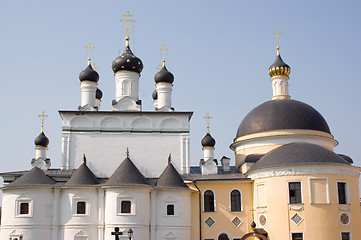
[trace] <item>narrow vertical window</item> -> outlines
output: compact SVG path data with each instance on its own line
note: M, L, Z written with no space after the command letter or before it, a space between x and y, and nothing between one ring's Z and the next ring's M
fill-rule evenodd
M347 204L347 196L346 183L344 182L339 182L337 183L338 191L338 203L341 204Z
M350 232L342 232L341 235L341 240L351 240L351 236Z
M233 190L231 193L231 210L232 212L237 211L241 211L241 195L239 191L237 190Z
M167 207L167 215L174 215L174 205L172 204L168 204Z
M214 204L214 195L212 191L211 190L207 190L204 194L204 211L207 212L213 212L215 211Z
M131 201L127 200L123 200L122 202L121 200L121 213L131 213Z
M29 203L25 202L21 202L23 203L20 203L20 214L29 214Z
M303 233L292 233L292 240L303 240Z
M298 204L302 203L301 186L301 182L289 182L289 203L292 204Z
M77 214L86 214L86 203L84 201L81 201L77 202Z

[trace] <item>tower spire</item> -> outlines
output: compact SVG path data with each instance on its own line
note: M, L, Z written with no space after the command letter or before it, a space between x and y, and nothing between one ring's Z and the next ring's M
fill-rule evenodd
M47 115L45 115L45 111L43 110L41 114L37 115L41 118L42 122L41 127L41 131L43 134L44 130L44 123L45 119L49 116Z
M279 34L284 34L282 33L277 30L271 34L276 34L277 38L277 55L279 56L280 55L279 46Z
M88 45L87 45L84 47L88 49L88 56L89 54L88 59L88 65L92 64L91 63L91 50L95 48L95 46L90 43L92 42L89 42Z

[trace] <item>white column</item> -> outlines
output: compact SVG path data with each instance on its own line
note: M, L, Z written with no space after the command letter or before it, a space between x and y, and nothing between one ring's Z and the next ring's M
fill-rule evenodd
M100 188L98 188L98 238L96 239L100 240L104 240L104 214L105 209L104 201L105 196L104 193L104 189Z
M52 240L58 240L59 218L59 213L61 210L61 204L59 204L60 190L60 188L54 188L54 192L53 207L53 213L52 230Z
M150 240L157 240L156 238L156 234L157 228L156 230L157 222L156 223L157 215L157 192L158 191L154 190L150 192L151 196L150 194L151 199L150 200Z
M186 171L186 140L184 136L181 136L181 144L180 148L181 146L181 152L180 150L181 156L180 156L181 158L181 174L184 174Z
M165 107L170 109L171 107L171 100L172 86L174 86L170 83L161 82L156 84L156 90L158 94L158 109Z
M86 105L90 105L91 107L95 107L95 96L97 87L97 83L92 81L82 81L81 84L81 95L82 97L81 102L81 106L83 107Z
M116 101L118 101L123 98L125 97L129 97L133 99L134 101L138 101L139 99L139 80L140 74L135 72L127 71L119 71L115 74L115 78L116 84L115 89Z
M189 174L190 172L190 140L188 136L186 139L186 168L184 174Z
M67 169L66 167L67 163L66 165L67 159L67 154L68 148L67 150L68 143L67 145L68 140L68 136L62 136L62 164L61 169L63 170Z
M272 81L273 95L272 99L274 100L279 99L290 99L290 97L288 91L288 83L289 77L287 76L278 75L271 78Z

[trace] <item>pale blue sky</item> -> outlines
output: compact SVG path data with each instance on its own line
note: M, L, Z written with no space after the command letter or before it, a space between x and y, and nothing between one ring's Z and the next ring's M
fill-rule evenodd
M92 59L99 67L98 71L100 75L99 87L103 92L102 110L111 110L111 102L114 98L115 81L110 65L124 48L124 28L119 21L127 10L137 19L131 39L131 49L143 61L144 67L140 82L140 97L143 102L143 110L153 110L151 95L154 89L154 76L162 58L159 48L165 43L169 49L166 57L168 69L175 75L173 95L173 104L176 110L195 111L191 123L191 163L196 166L202 155L200 141L205 134L206 126L203 116L208 112L214 117L211 123L211 133L217 141L215 154L218 159L225 155L234 159L234 153L229 149L241 120L253 108L272 97L271 85L267 70L274 60L276 52L276 38L271 33L277 29L284 33L280 38L281 55L284 61L291 66L290 84L290 96L313 106L325 117L333 134L340 144L334 151L352 156L356 165L361 166L361 114L360 110L361 68L361 1L332 1L288 0L280 1L258 0L214 1L210 0L188 1L116 1L112 0L102 1L48 1L0 0L0 80L2 85L1 148L0 172L31 169L30 161L35 156L33 140L39 134L41 122L37 115L44 109L49 116L45 125L45 132L50 140L48 155L52 161L53 167L59 167L61 156L61 120L57 110L76 110L80 103L80 88L78 75L86 65L87 53L84 47L90 40L95 46Z

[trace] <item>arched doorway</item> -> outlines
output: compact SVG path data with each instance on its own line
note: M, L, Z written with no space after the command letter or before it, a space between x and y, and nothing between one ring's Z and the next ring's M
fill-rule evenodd
M267 236L266 238L264 235L257 233L253 232L249 232L251 233L248 233L241 238L241 240L245 240L251 237L256 237L261 240L267 240Z

